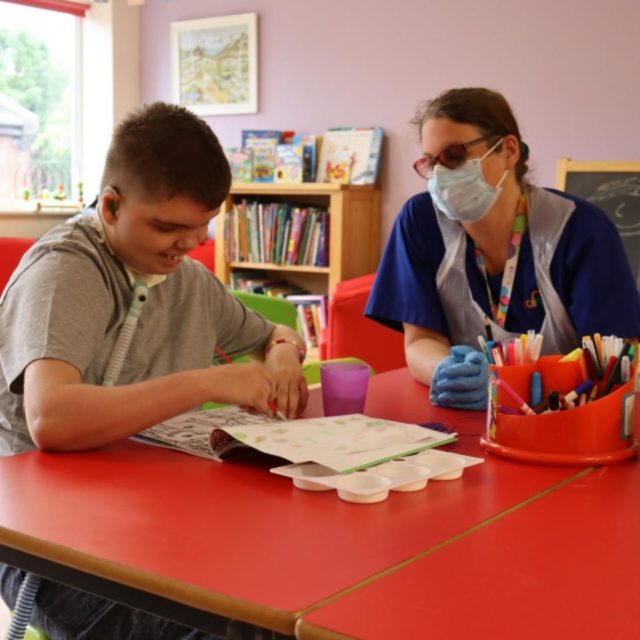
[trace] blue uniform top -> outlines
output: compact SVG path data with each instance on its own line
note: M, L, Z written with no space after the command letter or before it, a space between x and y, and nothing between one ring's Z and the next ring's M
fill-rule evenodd
M568 313L578 336L597 334L625 337L640 337L640 298L617 230L606 214L589 202L566 194L549 190L572 201L577 205L560 238L550 268L551 281ZM402 322L430 329L448 336L447 323L436 287L436 274L445 253L445 247L430 195L422 192L406 202L395 222L377 274L365 312L367 316L397 330L402 330ZM541 329L545 313L537 288L529 231L523 237L511 300L505 325L506 330L518 333ZM484 278L476 263L473 241L467 235L466 272L472 296L490 318L491 314ZM494 299L498 299L503 274L488 277Z

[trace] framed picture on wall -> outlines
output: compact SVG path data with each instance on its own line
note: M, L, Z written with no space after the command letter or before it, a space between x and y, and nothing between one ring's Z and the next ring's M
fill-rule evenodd
M171 22L172 84L172 100L200 115L210 115L256 113L258 109L257 90L258 81L257 62L257 13L247 13L212 18Z

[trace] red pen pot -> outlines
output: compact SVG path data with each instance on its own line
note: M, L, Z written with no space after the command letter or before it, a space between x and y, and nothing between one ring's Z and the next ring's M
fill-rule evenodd
M504 413L498 410L501 405L513 408L521 406L516 397L530 403L531 374L537 370L542 376L542 398L547 398L551 390L565 394L575 389L583 380L579 362L559 362L560 356L544 356L534 365L509 366L501 367L489 365L489 403L487 415L487 431L481 439L481 446L490 453L516 461L540 464L589 466L612 463L632 457L638 453L638 444L634 432L634 424L640 421L640 393L634 393L634 370L628 383L620 385L607 395L581 406L570 409L533 415ZM498 379L503 380L514 393L508 393Z

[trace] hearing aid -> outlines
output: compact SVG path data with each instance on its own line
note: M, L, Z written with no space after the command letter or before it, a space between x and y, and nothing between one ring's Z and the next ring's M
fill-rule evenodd
M117 188L110 186L106 186L103 191L102 198L106 194L113 196L107 203L108 209L112 216L117 217L117 213L119 205L119 200L118 202L119 194Z

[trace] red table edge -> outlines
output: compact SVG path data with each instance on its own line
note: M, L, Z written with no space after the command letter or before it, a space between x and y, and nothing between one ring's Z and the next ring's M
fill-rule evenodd
M176 580L169 579L149 572L134 569L122 564L106 560L57 544L0 527L0 544L5 547L11 549L100 578L174 601L180 604L213 614L246 621L289 635L293 634L295 624L300 616L300 612L288 612L256 604L224 594Z
M573 482L595 471L597 467L576 469L576 473L510 507L435 545L380 572L358 582L346 589L300 611L295 627L295 635L298 640L351 640L351 636L347 636L305 620L304 616L333 602L350 593L363 588L427 556L432 554L449 545L511 514Z

